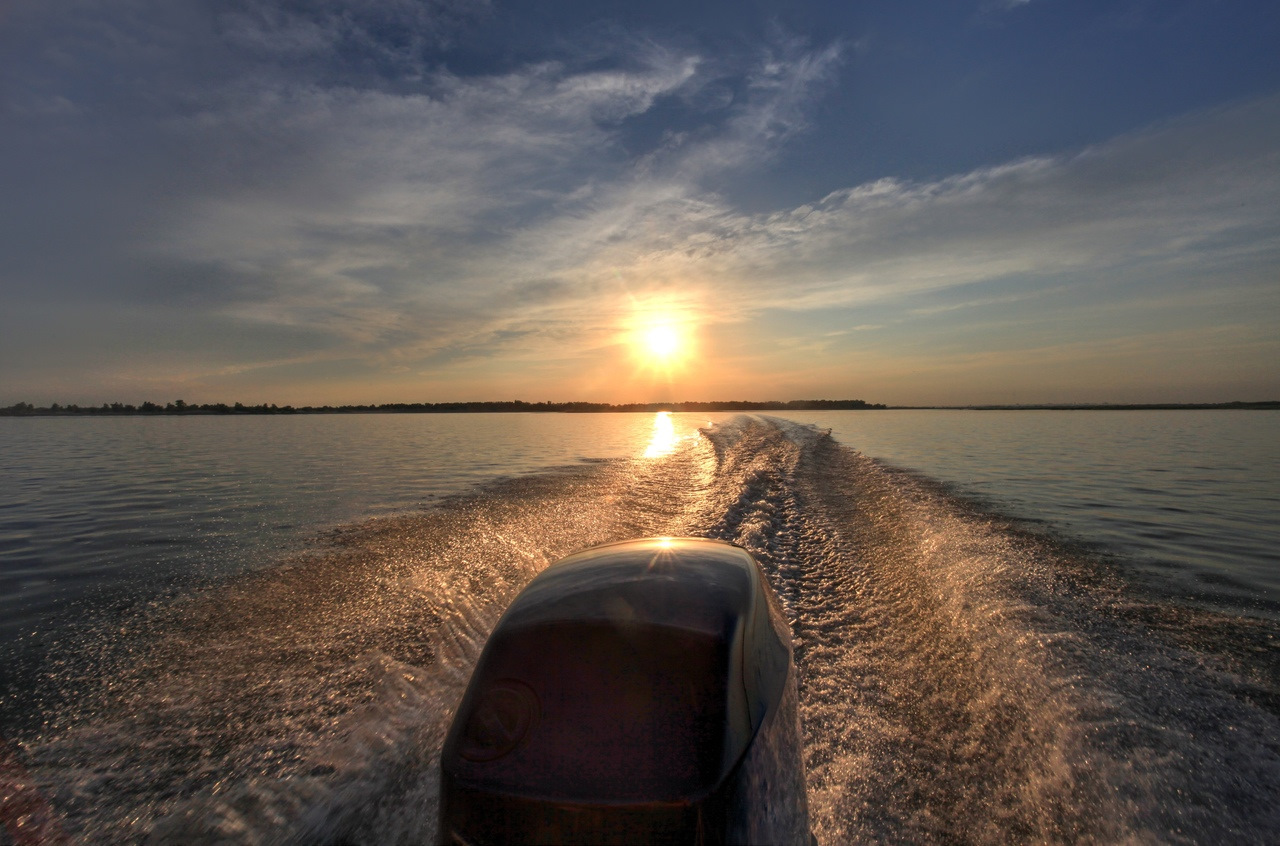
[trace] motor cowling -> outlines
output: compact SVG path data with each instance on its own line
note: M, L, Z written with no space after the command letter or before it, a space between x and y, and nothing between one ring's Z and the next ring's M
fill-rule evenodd
M757 562L740 546L700 539L655 538L607 545L578 553L553 564L526 587L498 622L481 655L448 734L441 758L440 844L570 843L808 843L809 834L789 628Z

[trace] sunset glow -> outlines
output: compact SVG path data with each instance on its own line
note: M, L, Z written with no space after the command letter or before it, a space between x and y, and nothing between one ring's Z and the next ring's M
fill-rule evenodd
M653 327L646 332L644 338L649 355L658 361L667 361L678 354L681 346L679 335L674 326L667 324L662 324Z
M1280 68L1275 3L1120 3L972 0L921 16L904 4L590 4L327 0L321 3L90 0L83 15L38 1L0 5L5 67L5 131L0 134L0 238L7 238L0 268L0 406L164 402L322 405L521 399L626 403L674 400L858 398L895 405L1222 402L1280 397L1280 285Z
M653 379L669 383L686 371L694 355L695 310L688 304L668 298L657 298L650 300L638 300L634 304L624 330L624 342L630 353L636 375L641 378Z

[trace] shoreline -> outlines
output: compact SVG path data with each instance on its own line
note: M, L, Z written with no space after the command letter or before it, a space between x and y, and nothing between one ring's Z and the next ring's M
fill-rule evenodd
M1142 403L1122 404L1098 403L893 406L856 400L797 400L793 401L738 401L634 403L620 404L581 402L557 402L489 401L442 403L392 403L373 405L295 406L225 404L189 405L179 402L161 406L149 402L138 406L115 403L92 407L52 405L44 408L22 403L0 409L0 417L121 417L330 414L419 414L498 413L620 413L774 411L906 410L971 411L1137 411L1160 410L1280 410L1280 401L1205 403Z

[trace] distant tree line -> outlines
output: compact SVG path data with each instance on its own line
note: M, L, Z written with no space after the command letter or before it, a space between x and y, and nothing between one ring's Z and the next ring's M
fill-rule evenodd
M224 403L210 404L189 404L180 399L163 405L148 401L138 405L116 402L104 403L100 406L61 405L53 402L49 407L36 407L29 403L20 402L6 408L0 408L0 416L127 415L235 414L263 414L296 413L300 410L287 406L268 405L246 406L237 402L230 406Z
M1084 410L1088 411L1101 410L1127 411L1138 410L1275 410L1280 409L1280 401L1234 401L1221 403L1159 403L1137 404L1033 404L1011 405L990 405L955 407L967 410Z
M245 405L240 403L190 404L180 399L161 406L153 401L136 405L113 402L97 406L61 405L54 403L47 407L38 407L22 402L0 409L0 416L145 415L308 414L343 413L464 413L487 412L547 412L572 413L684 411L693 412L789 410L845 410L884 409L886 405L854 400L738 401L613 404L585 402L555 402L493 401L426 403L391 403L372 405L310 406L279 406L275 404Z

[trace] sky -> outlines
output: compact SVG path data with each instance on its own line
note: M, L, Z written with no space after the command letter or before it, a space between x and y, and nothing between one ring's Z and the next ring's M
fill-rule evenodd
M492 400L628 402L853 398L896 405L1280 400L1280 5L1272 0L876 0L841 2L538 0L0 0L0 405L161 401L320 404Z

